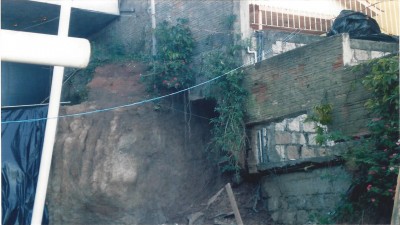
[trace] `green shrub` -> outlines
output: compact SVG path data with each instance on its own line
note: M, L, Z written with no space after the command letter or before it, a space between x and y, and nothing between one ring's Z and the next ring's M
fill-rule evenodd
M176 25L172 26L166 21L159 23L155 31L155 34L157 42L157 53L154 60L151 64L151 70L150 75L144 76L144 80L147 85L149 90L156 92L164 90L171 91L183 89L188 87L194 84L194 74L191 67L194 45L194 39L188 26L188 20L184 19L178 19Z

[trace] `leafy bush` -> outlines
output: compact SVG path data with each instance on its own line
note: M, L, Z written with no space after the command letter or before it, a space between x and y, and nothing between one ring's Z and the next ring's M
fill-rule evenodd
M190 86L194 83L194 74L191 67L194 45L194 39L188 26L188 20L184 19L178 19L176 25L172 26L166 21L159 23L155 31L155 34L157 42L157 53L155 58L151 65L152 71L150 75L144 76L144 79L147 84L149 90L152 90L156 92L162 90L177 90L186 88Z
M369 209L373 209L377 217L390 217L391 213L396 186L397 176L400 159L399 122L399 59L397 55L396 57L384 58L372 61L368 64L357 67L367 73L362 82L365 88L372 94L371 98L366 101L365 106L369 111L372 119L369 121L368 126L370 133L369 137L360 139L360 144L350 149L344 156L346 163L355 173L353 183L354 189L358 193L353 192L351 201L352 205L351 209L360 211ZM345 210L341 213L346 213Z
M212 131L212 144L211 151L216 154L222 166L221 168L222 172L234 172L234 178L236 181L240 180L240 159L241 155L244 151L245 145L245 126L244 122L245 110L245 103L247 92L242 86L244 75L243 70L232 70L238 67L240 62L236 61L238 50L242 48L239 46L233 46L227 50L216 51L209 54L205 59L205 64L207 69L205 75L209 78L213 78L220 75L227 74L216 80L209 97L216 99L217 103L215 110L219 116L210 120L213 126Z

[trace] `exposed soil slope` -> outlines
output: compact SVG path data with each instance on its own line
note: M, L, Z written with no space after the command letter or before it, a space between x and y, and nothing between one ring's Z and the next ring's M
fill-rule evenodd
M182 96L174 96L157 103L148 103L121 109L78 117L60 119L48 193L48 202L51 224L142 224L187 223L187 216L204 209L205 202L225 184L217 170L207 158L205 152L210 136L209 120L195 116L187 117L186 121L183 113ZM139 80L144 67L137 63L132 62L124 64L112 64L97 68L93 79L89 84L90 89L88 101L78 105L63 107L60 114L68 114L93 110L146 99L150 97ZM243 209L244 217L253 204L250 200L254 187L243 187L239 198L239 207ZM200 107L193 107L197 114L206 117L210 116Z

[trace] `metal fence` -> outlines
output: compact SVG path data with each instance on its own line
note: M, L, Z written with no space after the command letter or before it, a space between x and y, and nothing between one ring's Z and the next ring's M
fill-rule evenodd
M395 35L399 35L399 0L317 0L300 0L294 1L286 0L286 5L284 0L255 0L250 2L249 7L250 25L254 30L275 29L280 29L287 30L300 29L305 33L310 33L319 34L326 33L331 27L336 17L342 9L346 9L361 12L375 19L379 24L383 33Z

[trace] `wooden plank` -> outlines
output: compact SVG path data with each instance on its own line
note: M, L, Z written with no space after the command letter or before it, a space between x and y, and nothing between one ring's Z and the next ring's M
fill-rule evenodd
M225 185L225 189L226 189L231 206L234 213L235 218L237 223L237 225L243 225L243 222L241 218L239 210L237 206L235 198L231 187L230 183L229 183Z
M396 225L400 224L400 218L399 197L400 197L399 194L400 178L400 174L399 172L398 176L396 189L394 203L393 208L391 221L391 225ZM400 168L399 166L399 170L400 172Z

